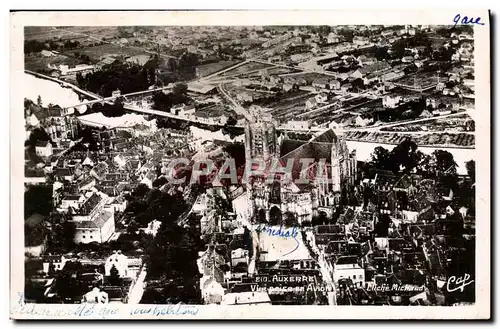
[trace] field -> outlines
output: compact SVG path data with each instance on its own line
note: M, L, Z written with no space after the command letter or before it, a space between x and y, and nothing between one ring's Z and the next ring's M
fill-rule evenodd
M213 105L211 106L210 106L198 109L195 111L195 115L198 117L208 118L213 117L218 117L222 115L231 116L235 113L223 106L217 105Z
M42 71L49 70L48 66L49 64L54 65L62 65L60 64L74 65L82 63L81 61L72 57L65 56L61 55L50 57L45 57L39 54L25 55L25 69L38 72Z
M258 98L262 97L263 98L268 97L273 95L273 93L258 90L254 90L249 88L242 87L229 85L230 86L226 85L226 88L229 93L234 98L238 98L236 97L240 94L244 94L249 95L255 98Z
M35 40L39 41L54 40L68 40L68 39L81 41L79 39L83 40L90 36L96 37L97 35L101 38L108 38L117 36L119 31L114 27L100 27L96 26L80 27L56 27L58 28L43 26L26 26L24 32L25 40Z
M225 61L221 61L214 63L200 65L196 68L198 73L199 78L200 77L205 77L209 75L213 74L230 67L237 64L241 62L241 60L229 60Z
M419 145L434 146L467 147L471 148L475 146L475 136L471 134L451 133L431 133L422 135L420 134L411 135L405 134L391 133L358 131L356 132L346 132L345 138L350 140L372 142L376 143L393 144L397 145L409 137Z
M395 84L396 86L400 86L408 88L412 88L414 87L422 89L427 89L432 87L437 84L437 77L435 73L419 73L415 74L403 77L403 78L398 80Z
M301 90L284 96L279 99L267 104L262 106L272 109L268 112L272 114L272 116L278 120L285 121L288 119L291 119L298 114L302 113L305 109L305 103L307 99L311 97L311 95L309 92Z
M308 84L312 83L315 80L321 78L326 78L330 77L330 76L319 73L311 72L305 72L303 73L293 74L287 75L283 75L281 76L285 79L289 79L288 78L296 80L296 81L304 79L308 82Z
M271 75L278 75L294 73L298 73L301 71L288 68L278 66L270 69L268 69L268 74Z
M468 114L462 114L464 115L457 116L438 119L432 121L426 122L421 122L417 124L412 124L396 126L382 129L384 131L396 131L407 132L430 131L441 131L458 132L466 130L466 121L471 120Z
M89 56L91 60L96 62L100 60L105 57L122 57L122 56L126 58L131 56L140 55L150 55L142 49L124 46L124 47L118 45L112 44L103 44L95 46L74 49L65 53L72 56L76 52Z

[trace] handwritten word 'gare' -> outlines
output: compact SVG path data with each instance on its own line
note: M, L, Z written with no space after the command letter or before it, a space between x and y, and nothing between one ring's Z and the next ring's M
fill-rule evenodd
M471 280L470 274L466 274L462 277L458 277L452 276L448 279L446 287L448 292L451 292L459 290L463 292L465 287L473 283L474 281L475 280Z
M457 14L454 18L453 20L455 24L455 26L460 23L461 24L467 25L470 24L481 25L485 25L485 23L481 22L481 17L474 18L474 17L463 16L463 17L459 14Z

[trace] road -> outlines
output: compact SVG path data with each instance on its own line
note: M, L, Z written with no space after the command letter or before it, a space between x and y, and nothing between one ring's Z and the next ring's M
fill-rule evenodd
M301 67L296 67L288 66L283 64L271 63L267 61L258 59L251 59L251 61L264 64L269 64L277 67L281 67L290 69L295 70L299 70L305 73L316 73L334 77L337 77L337 74L323 70L319 71L311 70Z
M241 106L237 101L233 99L231 95L228 93L223 84L219 84L217 87L219 91L233 106L234 111L238 114L244 116L247 120L252 121L254 120L248 111Z
M219 71L213 73L207 76L200 78L200 82L207 82L213 77L219 75L223 73L231 70L243 65L249 62L251 60L246 60L242 62L241 62L229 67Z
M307 116L308 116L316 112L321 111L327 109L336 105L336 103L331 103L308 111L300 114L295 117L300 118ZM344 111L344 109L340 109L329 112L328 114L331 114L339 112Z
M312 231L305 231L306 241L304 242L308 244L313 251L311 256L316 260L320 268L322 279L326 284L330 288L327 294L328 298L329 305L337 305L336 298L336 287L332 277L328 271L326 264L320 250L319 250L314 242L313 234Z
M142 298L144 291L145 286L145 282L144 282L147 272L146 267L147 266L143 265L140 272L135 281L129 292L128 296L128 300L127 303L130 304L139 304L139 303Z

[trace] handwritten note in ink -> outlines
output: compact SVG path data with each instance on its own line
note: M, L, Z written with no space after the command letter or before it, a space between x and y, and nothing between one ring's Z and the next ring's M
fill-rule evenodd
M475 17L462 16L459 14L457 14L454 18L453 20L455 24L455 26L460 23L460 24L467 25L485 25L485 23L481 22L481 17L473 18Z

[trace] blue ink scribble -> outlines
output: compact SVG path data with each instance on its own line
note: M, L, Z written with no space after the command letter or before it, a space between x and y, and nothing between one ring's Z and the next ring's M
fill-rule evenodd
M287 255L292 253L296 250L298 249L299 245L299 241L298 241L296 236L293 237L296 242L296 245L294 249L287 253L282 256L282 257L287 256Z
M296 244L295 248L292 250L281 256L283 257L288 255L292 253L298 249L299 247L299 242L297 239L297 237L299 233L298 229L295 227L284 229L282 225L280 225L278 229L276 229L272 226L263 224L260 224L256 229L257 232L265 232L267 235L275 237L280 237L285 239L292 238L295 240Z
M156 316L175 315L190 315L194 316L198 315L199 311L198 307L194 305L186 305L181 302L174 305L171 304L167 305L156 305L153 307L141 307L130 310L130 315L152 315Z
M459 15L458 13L454 18L453 20L456 26L458 23L466 25L468 24L477 25L485 25L485 23L481 22L481 17L477 17L477 18L465 16L461 17L460 13Z
M24 297L24 293L22 292L18 292L18 298L19 296L18 302L19 306L24 307L25 305Z

